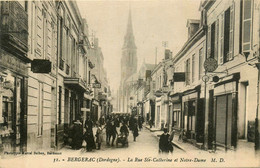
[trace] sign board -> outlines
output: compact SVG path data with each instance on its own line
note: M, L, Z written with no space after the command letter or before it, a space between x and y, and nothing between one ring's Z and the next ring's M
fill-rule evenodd
M92 86L94 88L101 88L101 84L99 83L93 83Z
M90 109L88 108L81 108L81 112L82 111L90 112Z
M175 72L173 75L173 81L176 82L185 82L185 72Z
M34 59L31 63L31 71L35 73L47 73L51 72L51 62L49 60L39 59Z

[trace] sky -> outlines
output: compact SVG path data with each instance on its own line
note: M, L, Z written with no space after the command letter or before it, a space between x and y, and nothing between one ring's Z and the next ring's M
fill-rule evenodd
M144 62L154 64L156 60L159 62L163 59L164 48L162 45L162 41L167 41L169 49L175 54L178 52L186 41L188 36L186 27L187 19L200 19L200 14L199 10L200 0L131 0L133 1L119 0L115 1L111 0L102 1L98 0L78 0L77 2L82 17L86 18L89 28L89 32L99 39L99 43L104 57L104 66L107 72L108 79L112 90L117 90L120 83L121 67L120 63L122 54L122 48L126 32L129 10L131 7L133 29L137 48L138 68ZM157 47L157 60L156 58L156 49Z

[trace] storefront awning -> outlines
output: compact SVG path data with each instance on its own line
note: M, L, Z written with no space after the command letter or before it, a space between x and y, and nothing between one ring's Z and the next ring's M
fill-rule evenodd
M186 95L191 94L195 92L199 92L201 88L201 85L199 85L191 89L187 90L183 92L183 95Z
M67 77L68 78L64 78L64 84L70 88L70 89L74 89L80 91L84 91L85 93L86 89L86 85L83 81L83 80L79 78Z

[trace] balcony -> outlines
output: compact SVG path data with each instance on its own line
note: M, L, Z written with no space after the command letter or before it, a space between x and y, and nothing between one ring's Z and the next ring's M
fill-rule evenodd
M0 20L1 18L0 27L0 37L1 35L0 42L1 46L7 51L14 54L14 55L27 62L31 62L27 56L28 48L28 16L26 12L22 6L16 1L1 1L1 9Z
M64 85L65 85L71 89L74 90L76 90L83 93L87 91L87 87L86 84L81 78L77 77L67 77L65 78L64 79Z

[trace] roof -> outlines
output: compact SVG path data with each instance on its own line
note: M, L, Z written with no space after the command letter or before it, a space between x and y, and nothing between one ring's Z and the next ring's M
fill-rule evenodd
M138 77L138 73L135 73L133 74L128 78L125 80L125 83L136 81L137 81L139 76Z
M148 64L146 63L145 65L147 70L153 70L154 69L156 65L154 64Z

